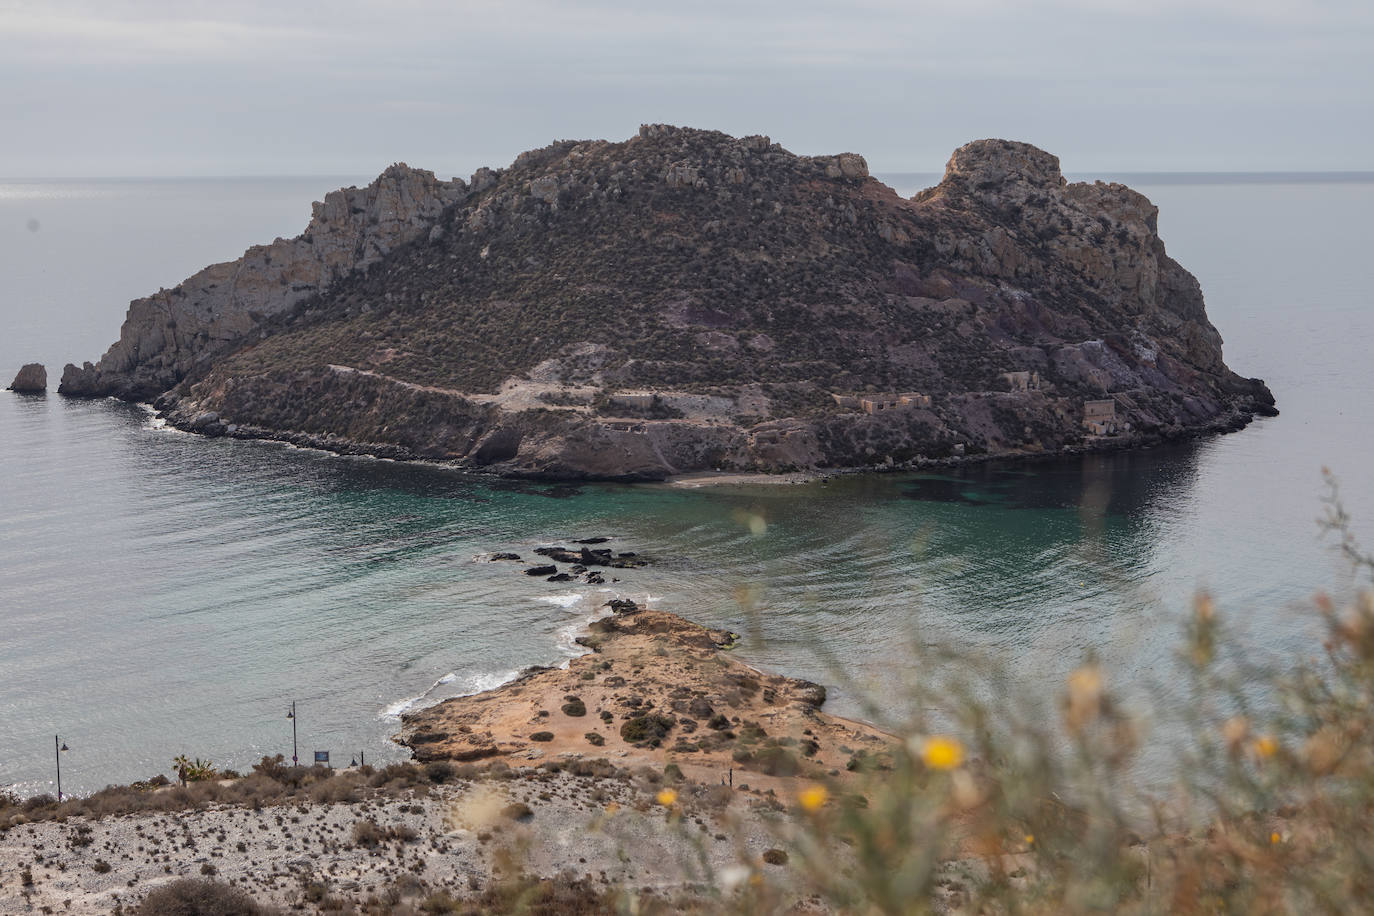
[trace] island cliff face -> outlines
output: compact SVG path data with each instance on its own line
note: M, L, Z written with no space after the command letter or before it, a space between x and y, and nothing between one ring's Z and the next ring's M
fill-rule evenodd
M1149 200L1119 184L1068 184L1054 156L1020 142L981 140L957 149L940 184L906 200L870 176L862 156L797 157L769 140L651 124L628 142L562 142L523 154L505 171L481 170L467 184L395 165L368 187L329 194L301 237L250 250L240 261L209 268L176 288L133 303L119 340L96 365L66 367L61 393L152 400L174 424L207 433L276 438L343 451L444 460L509 474L561 478L655 479L689 471L889 466L967 455L1031 454L1128 445L1238 428L1274 407L1266 386L1228 370L1197 281L1166 254Z
M246 341L267 320L328 289L342 275L366 269L396 247L427 231L446 206L464 196L467 187L461 180L442 182L430 172L393 164L366 188L337 190L313 205L312 219L301 236L251 248L237 261L211 265L173 288L132 302L119 339L95 365L65 367L59 392L76 396L112 395L131 400L151 400L178 383L196 367Z

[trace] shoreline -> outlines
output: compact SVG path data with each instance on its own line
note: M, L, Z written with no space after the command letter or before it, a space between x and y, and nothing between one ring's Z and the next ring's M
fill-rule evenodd
M1123 451L1136 451L1241 432L1257 420L1279 415L1278 409L1234 407L1205 423L1157 432L1095 437L1054 450L1018 450L939 457L918 456L906 461L859 466L817 467L788 470L703 470L647 477L639 474L595 476L553 475L472 465L418 456L403 447L356 441L332 434L323 435L234 424L217 434L175 421L171 414L146 401L129 401L114 395L94 396L60 395L65 398L84 401L108 399L138 407L148 414L150 427L211 438L277 443L289 448L319 452L334 457L360 458L415 465L491 479L570 485L596 483L655 484L682 490L735 485L798 485L839 477L866 474L912 473L990 463L1029 464Z
M676 900L709 907L700 874L750 873L799 904L804 882L778 858L804 790L813 785L854 786L896 739L873 726L824 713L824 686L765 672L730 656L737 634L694 624L678 615L615 597L575 642L588 651L560 667L532 666L502 685L404 714L397 743L411 751L410 761L376 767L294 767L265 758L251 773L178 785L165 779L106 789L83 798L0 804L0 875L29 875L22 881L0 879L0 909L45 907L76 914L106 913L184 878L206 878L247 890L261 903L310 910L326 893L357 906L380 896L419 903L436 895L479 902L513 880L504 863L518 854L527 879L556 883L604 904L620 888L636 888L672 911Z

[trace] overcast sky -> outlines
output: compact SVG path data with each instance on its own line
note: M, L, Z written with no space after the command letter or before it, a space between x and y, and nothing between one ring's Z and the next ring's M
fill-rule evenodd
M670 122L746 134L764 132L798 154L857 150L876 171L939 171L955 146L994 135L1032 142L1059 155L1067 171L1374 169L1374 3L1369 0L956 0L933 2L773 0L603 0L559 3L536 0L267 2L0 0L0 176L374 174L393 160L464 176L480 165L506 166L518 152L562 138L627 138L644 122Z

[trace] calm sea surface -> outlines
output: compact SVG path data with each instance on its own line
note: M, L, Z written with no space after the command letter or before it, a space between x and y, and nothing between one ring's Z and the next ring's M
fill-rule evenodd
M1317 531L1324 464L1335 472L1365 540L1374 546L1374 260L1369 257L1374 184L1367 176L1131 176L1128 180L1161 207L1160 229L1171 253L1200 278L1231 367L1267 379L1284 412L1231 437L1131 454L918 476L869 476L802 485L705 488L510 485L429 467L336 457L269 444L206 440L154 427L144 409L111 401L77 402L0 392L0 780L25 794L53 790L53 735L62 735L63 790L83 792L165 771L181 752L242 769L266 753L292 753L287 704L297 701L301 757L325 748L345 764L360 750L376 761L405 756L388 741L403 707L495 685L523 666L568 659L577 630L609 596L624 594L749 634L741 654L754 664L836 685L841 679L822 656L840 659L851 682L835 689L832 710L857 714L864 693L900 709L900 685L922 676L907 646L940 643L987 652L1026 690L1050 691L1092 649L1119 682L1158 685L1165 705L1190 702L1172 674L1182 615L1197 588L1209 588L1249 649L1283 661L1316 653L1306 601L1316 588L1348 589L1351 575ZM311 200L352 179L0 182L0 384L28 360L45 361L54 387L63 361L94 359L115 339L128 301L306 224ZM479 556L599 534L660 561L605 589L549 584ZM889 176L908 195L935 176ZM753 516L767 521L763 536L750 533Z

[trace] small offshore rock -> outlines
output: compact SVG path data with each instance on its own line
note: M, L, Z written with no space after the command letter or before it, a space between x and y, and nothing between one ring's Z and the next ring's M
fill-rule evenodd
M32 363L23 365L10 384L9 389L19 393L39 393L46 392L47 384L47 374L44 365L40 363Z
M96 389L99 379L99 374L94 364L86 360L81 367L71 363L65 364L59 384L58 393L64 395L76 397L96 396Z

